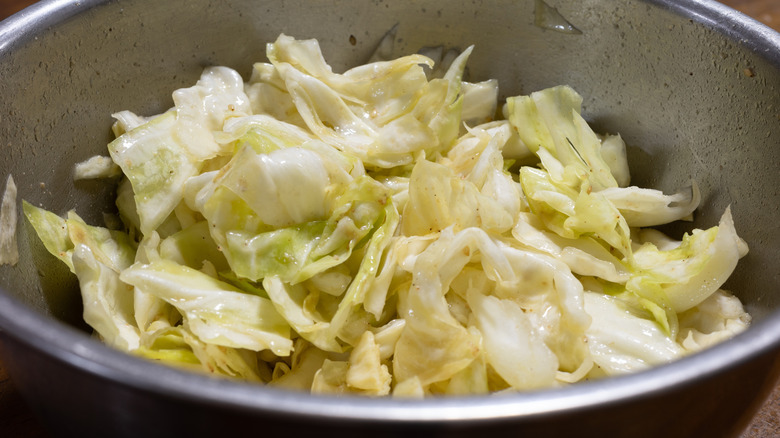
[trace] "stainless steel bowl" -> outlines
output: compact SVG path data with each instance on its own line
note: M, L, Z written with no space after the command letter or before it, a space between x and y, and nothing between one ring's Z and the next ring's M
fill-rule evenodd
M401 434L435 436L513 435L688 436L732 436L745 426L780 374L780 219L780 89L780 34L710 0L617 0L547 1L583 33L571 35L535 25L533 0L474 0L466 3L431 0L308 0L268 1L44 0L0 24L0 177L13 173L21 197L62 214L72 207L94 224L112 204L112 188L96 182L72 182L72 164L104 151L110 136L110 114L124 108L151 115L172 106L170 91L193 83L205 65L228 65L247 75L253 61L264 59L264 45L282 32L301 38L319 38L328 60L339 70L365 61L388 29L398 24L395 54L405 54L426 46L476 46L468 68L472 80L498 77L504 96L569 83L585 97L585 115L599 131L620 132L630 145L629 156L635 183L670 191L694 178L701 187L705 199L694 226L711 226L730 203L738 230L752 247L727 286L738 294L755 318L750 330L703 353L639 374L556 389L512 395L417 401L311 396L209 378L159 366L109 349L91 338L81 322L76 280L48 254L22 220L18 232L21 263L0 268L0 324L4 360L15 384L54 433L64 436L203 436L232 433L396 436Z

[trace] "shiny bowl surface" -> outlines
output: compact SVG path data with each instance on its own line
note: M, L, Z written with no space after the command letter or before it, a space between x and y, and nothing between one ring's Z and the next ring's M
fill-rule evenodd
M780 34L716 2L703 0L617 0L547 1L582 33L565 33L536 25L533 0L474 0L466 3L431 0L287 0L174 0L45 0L0 23L0 178L12 173L22 198L61 214L74 207L89 223L102 223L101 213L113 205L113 187L94 181L72 182L72 164L104 151L111 138L111 114L127 108L141 114L156 114L172 106L171 91L194 83L206 65L228 65L247 77L253 62L265 59L265 45L281 33L320 40L327 60L339 71L366 61L386 31L397 25L396 56L411 53L427 46L464 47L475 44L468 71L470 80L498 78L503 97L567 83L584 96L584 115L599 132L620 132L628 144L633 183L670 192L694 179L702 189L703 203L692 226L712 226L730 204L738 231L752 248L726 286L740 297L754 317L754 326L736 338L699 354L642 373L556 389L510 395L414 401L317 396L282 391L201 376L160 366L114 351L91 338L82 320L76 280L44 249L20 215L18 234L20 264L0 267L0 324L3 359L16 385L55 434L63 436L203 436L241 432L360 436L471 436L475 434L569 436L734 436L744 428L780 374L780 224L778 210L780 203ZM689 225L664 228L678 237Z

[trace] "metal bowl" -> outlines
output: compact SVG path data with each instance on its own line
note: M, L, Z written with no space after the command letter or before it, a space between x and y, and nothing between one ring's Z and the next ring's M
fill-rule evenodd
M100 224L102 211L112 208L113 188L97 182L72 182L72 164L104 151L110 137L111 113L124 109L150 115L171 107L170 91L194 83L205 65L228 65L247 75L254 61L264 59L264 45L282 32L301 38L319 38L327 59L339 70L366 61L386 31L397 24L396 56L427 46L476 47L469 64L470 79L498 78L504 96L569 83L585 97L584 114L599 132L620 132L628 143L634 183L670 191L694 178L702 189L704 201L693 226L712 226L730 203L739 232L752 246L728 284L755 317L750 330L709 350L642 373L562 388L510 395L416 401L315 396L215 379L167 368L114 351L92 339L83 325L76 280L44 250L25 221L18 228L19 264L0 268L0 320L4 361L16 385L53 433L65 436L205 436L238 432L359 436L469 436L492 433L504 435L699 436L734 436L744 428L780 375L780 276L776 273L780 251L780 144L780 35L713 0L587 0L572 2L548 0L581 34L558 32L551 26L538 26L532 0L474 0L470 2L443 2L439 0L317 0L259 1L45 0L0 23L0 177L12 173L21 197L61 214L73 207L88 221Z

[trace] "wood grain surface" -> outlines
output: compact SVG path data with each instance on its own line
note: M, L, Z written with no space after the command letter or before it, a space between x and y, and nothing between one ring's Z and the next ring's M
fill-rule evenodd
M34 3L36 1L26 0L0 0L0 19L5 18L13 14Z
M731 7L769 26L776 30L780 31L780 0L722 0L721 3Z
M12 438L46 438L50 436L35 418L26 403L15 389L0 360L0 436ZM743 434L741 438L757 438L780 437L780 383L753 421ZM780 0L721 0L722 3L744 13L776 30L780 31ZM6 18L35 2L30 0L0 0L0 19Z

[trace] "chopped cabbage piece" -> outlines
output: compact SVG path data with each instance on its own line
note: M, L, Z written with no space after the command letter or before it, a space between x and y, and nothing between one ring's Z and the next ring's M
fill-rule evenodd
M0 264L7 264L14 265L18 262L19 258L16 236L17 220L17 188L12 176L8 175L5 188L0 206Z
M113 161L110 157L100 156L94 156L80 163L77 163L74 169L74 180L83 179L109 178L121 175L121 170Z
M255 351L269 349L279 356L287 356L293 347L289 335L289 325L276 311L270 301L266 298L240 291L227 284L198 271L166 260L160 260L147 264L136 264L126 269L121 273L120 278L125 283L143 290L168 302L182 312L185 317L185 323L195 335L204 342L228 347L249 349Z

